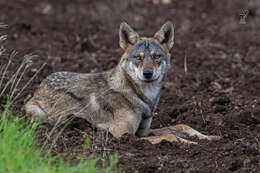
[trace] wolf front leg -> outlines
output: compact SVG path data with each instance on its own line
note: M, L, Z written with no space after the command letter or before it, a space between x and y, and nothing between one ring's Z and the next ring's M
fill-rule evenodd
M164 134L160 136L152 136L141 138L142 139L147 140L151 143L153 144L157 144L159 143L163 140L165 140L170 142L174 142L188 144L197 144L197 142L190 141L182 138L173 134Z
M180 125L164 127L165 128L155 129L150 129L150 133L156 136L154 136L143 138L148 140L152 143L155 144L161 142L162 140L166 140L172 142L172 141L190 144L196 144L198 143L194 142L184 139L185 138L196 136L200 139L213 140L218 140L222 138L219 136L209 136L205 135L190 127L186 125L182 124L180 124Z
M152 120L153 117L151 115L150 117L146 117L146 118L143 117L141 122L140 123L139 127L135 135L139 137L145 137L150 135L151 134L151 130L150 128Z
M159 129L150 129L151 124L152 120L152 117L146 117L148 118L143 118L141 122L137 132L136 131L136 136L141 137L143 137L139 139L144 139L149 141L150 143L155 144L159 143L163 140L169 141L170 142L174 142L190 144L198 144L195 142L193 142L182 138L173 134L172 133L169 129L165 128ZM154 136L149 136L151 135L156 135Z
M218 140L222 137L218 136L208 136L203 134L192 128L188 126L183 124L179 124L179 125L165 127L160 129L151 129L153 134L157 136L159 135L168 134L166 133L174 134L179 137L184 138L196 136L200 139L213 140Z

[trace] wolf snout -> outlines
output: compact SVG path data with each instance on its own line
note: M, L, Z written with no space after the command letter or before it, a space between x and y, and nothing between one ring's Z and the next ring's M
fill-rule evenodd
M153 75L153 71L149 69L143 71L143 75L145 78L146 79L151 79Z

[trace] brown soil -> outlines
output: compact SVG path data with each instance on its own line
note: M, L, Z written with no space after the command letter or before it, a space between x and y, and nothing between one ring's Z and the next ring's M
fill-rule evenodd
M1 33L6 32L9 36L5 45L9 50L14 49L20 52L13 63L11 68L15 69L23 59L22 55L28 52L33 52L40 55L26 74L19 88L23 86L34 74L44 62L48 63L41 72L18 99L15 109L18 114L23 116L22 106L26 97L33 94L40 81L53 72L59 71L94 72L110 69L116 65L123 51L119 48L118 39L118 29L121 21L126 21L130 24L142 35L151 36L167 20L173 21L175 25L175 45L172 51L172 67L162 90L162 95L156 116L152 124L153 128L184 123L206 134L223 136L222 140L215 142L199 141L199 145L186 146L175 143L163 142L154 146L146 141L141 141L130 135L126 135L119 140L98 131L82 119L75 119L63 132L53 149L53 153L66 153L71 163L77 163L82 153L95 153L105 158L112 153L119 153L121 167L128 172L259 172L260 166L260 51L260 4L255 0L255 6L248 6L247 1L234 0L230 1L196 0L178 1L172 0L170 4L155 4L156 0L133 1L118 0L113 1L99 0L95 1L85 0L62 0L58 1L46 0L39 1L25 0L10 1L6 0L0 0L0 21L8 24L9 28ZM52 127L45 125L39 130L39 138L42 144L47 140L48 146L51 141L48 134ZM241 9L250 9L245 25L239 24ZM92 139L92 144L87 151L84 151L82 143L88 138ZM187 59L187 72L184 71L184 59L185 55ZM4 63L7 59L1 59L0 64Z

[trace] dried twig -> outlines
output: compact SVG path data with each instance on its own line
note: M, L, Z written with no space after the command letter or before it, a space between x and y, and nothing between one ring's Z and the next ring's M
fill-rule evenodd
M0 38L0 43L1 43L7 39L7 35L1 35Z
M184 64L184 70L186 74L187 72L187 51L185 51Z
M0 28L7 28L8 26L8 25L1 23L0 24Z

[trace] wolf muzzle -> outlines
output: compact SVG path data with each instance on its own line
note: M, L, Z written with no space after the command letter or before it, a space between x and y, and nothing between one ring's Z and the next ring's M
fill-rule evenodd
M151 79L153 75L153 70L147 69L143 71L143 75L145 78L146 79Z

